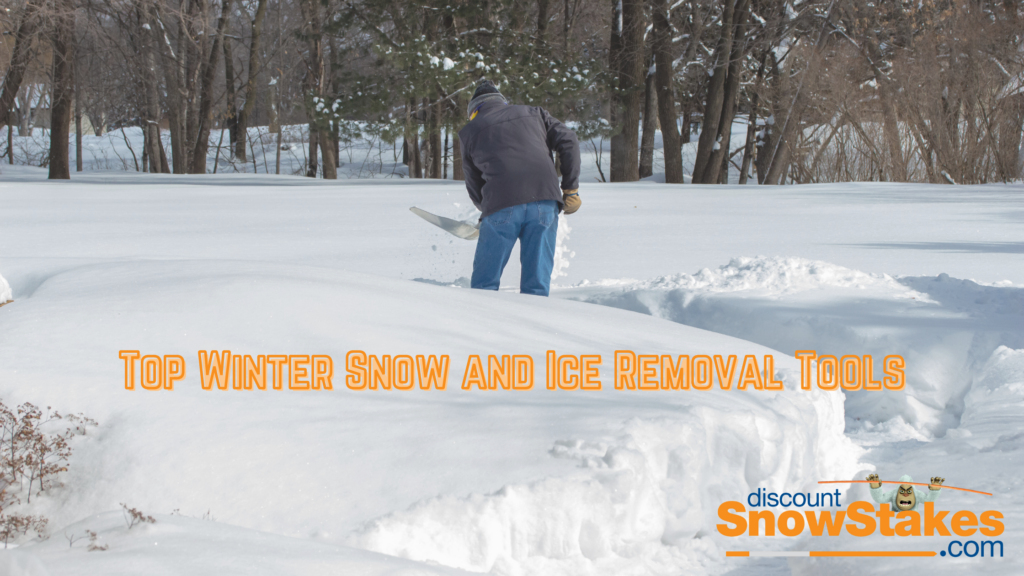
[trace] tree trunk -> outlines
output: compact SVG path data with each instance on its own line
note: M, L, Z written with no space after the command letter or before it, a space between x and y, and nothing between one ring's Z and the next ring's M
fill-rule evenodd
M74 9L69 0L59 0L55 7L57 12L53 15L53 64L49 164L49 179L70 179L69 152L69 138L74 92L73 61L74 53Z
M160 173L170 173L170 169L164 145L161 137L160 136L159 128L158 126L157 135L157 141L159 149L160 167Z
M280 174L280 165L281 147L283 131L280 122L278 112L278 93L279 91L278 78L274 77L272 80L269 92L270 99L269 106L269 129L270 133L276 133L275 168L275 174Z
M673 85L672 32L666 0L655 0L652 9L653 21L656 98L663 142L663 151L666 183L684 183L683 175L680 136L677 130L677 118Z
M220 54L224 32L230 10L231 0L222 0L222 11L217 23L216 32L211 49L202 71L202 83L200 89L200 103L197 118L197 131L191 168L193 174L205 174L209 144L209 137L213 122L212 112L214 96L214 86L217 67L217 61Z
M763 127L755 133L755 146L756 152L753 159L759 184L764 184L777 143L774 123L776 114L780 113L778 101L781 95L785 94L788 83L788 75L784 75L780 69L778 58L774 52L768 51L766 55L767 62L766 67L769 87L766 92L769 96L766 102L768 106L769 115L765 119Z
M340 157L341 152L340 145L340 122L336 121L332 121L330 134L331 142L334 152L335 164L336 168L341 166Z
M306 32L308 39L308 52L306 56L307 73L306 78L306 85L309 92L321 99L325 93L326 87L326 74L323 47L322 18L319 1L314 0L301 0L300 4L306 24ZM337 160L335 152L332 148L329 132L324 127L326 120L317 116L316 105L310 101L308 114L310 118L311 142L312 149L312 131L318 131L317 137L322 156L322 171L325 179L337 179Z
M411 150L412 158L412 172L410 175L411 178L424 178L424 170L419 142L418 135L415 135L411 142L412 146Z
M406 141L409 158L409 178L423 178L423 169L422 158L419 143L419 132L418 128L419 114L417 107L416 99L412 96L408 102L406 115L407 125Z
M194 42L197 32L191 24L199 19L201 9L199 0L185 0L182 5L183 14L179 15L176 43L177 51L166 41L159 43L167 64L163 68L167 92L166 97L172 156L172 169L175 174L191 174L191 165L198 127L198 122L195 108L197 101L195 92L197 75L196 68L200 65L203 42ZM160 16L161 3L155 4L158 20Z
M720 145L712 151L701 182L707 183L727 183L732 129L739 91L741 62L744 58L744 40L748 19L749 0L739 0L733 15L733 29L727 77L724 86L721 107L721 114L718 124L718 134L715 141Z
M452 154L453 174L453 180L458 181L464 181L464 176L461 152L461 146L457 131L453 135L453 150Z
M573 20L570 0L564 0L563 33L563 52L567 57L569 53L570 34Z
M442 107L440 102L432 104L425 98L425 105L427 109L428 119L429 157L428 156L429 168L429 177L435 179L440 179L442 175L442 158L443 154L440 130L441 128L441 119Z
M722 147L719 137L719 127L722 117L722 111L725 100L726 84L732 48L736 8L736 4L746 0L726 0L719 37L715 52L715 65L712 78L708 85L702 125L698 143L698 148L693 171L693 183L711 183L715 181L708 178L709 169L712 165L711 158L714 151ZM710 171L717 177L718 173L716 168Z
M266 12L267 0L259 0L251 28L251 39L249 50L248 72L244 95L245 99L243 106L237 117L237 131L244 135L249 125L249 121L255 107L256 97L256 81L260 68L258 58L263 23ZM245 158L244 142L240 154L235 155L244 161Z
M200 121L200 107L202 103L200 82L193 74L186 74L182 91L185 99L183 103L184 116L181 124L183 131L183 150L185 154L183 165L185 172L191 174L194 170L193 161L195 157L195 147L199 141ZM183 43L188 55L186 62L186 71L202 70L205 59L206 51L198 49L205 44L200 42L199 47L194 47L187 37L182 39ZM204 39L207 43L209 39L204 35Z
M31 0L26 5L19 25L15 35L14 44L7 71L4 77L2 92L0 92L0 127L10 124L10 113L14 106L16 96L21 87L31 54L30 49L38 24L38 20L36 14L39 8L39 0Z
M756 105L757 95L755 94L753 98L753 104L748 119L748 127L744 147L738 184L742 185L747 184L749 177L749 171L755 146L756 124Z
M309 155L306 176L310 178L316 178L318 165L318 145L319 133L316 128L315 123L311 122L309 124Z
M33 83L28 85L23 99L22 104L19 108L19 136L31 136L35 125L36 116L40 107L36 106L34 109L31 105L36 96L36 85ZM41 93L39 98L42 99Z
M82 132L82 114L80 102L80 91L77 82L78 77L77 70L73 70L75 81L74 112L76 151L76 172L83 172Z
M140 19L149 26L149 33L142 36L142 46L144 67L142 78L145 102L144 109L143 128L147 135L146 141L150 172L155 173L162 173L163 167L160 158L161 154L160 150L161 146L159 122L161 114L159 82L157 76L157 54L162 38L158 35L159 23L154 19L150 3L141 3Z
M816 74L821 58L821 54L826 46L829 35L831 12L823 21L819 36L805 69L801 75L801 80L786 111L786 115L782 122L782 128L775 137L776 141L772 147L763 183L771 185L780 185L784 183L792 156L792 149L791 144L798 134L805 105L802 90L804 80L809 76ZM769 152L764 148L761 152Z
M537 31L537 38L541 43L545 43L547 34L548 21L550 17L549 12L549 4L550 0L538 0L537 3L538 8Z
M764 75L765 63L767 56L767 52L762 52L758 70L756 75L755 88L751 97L749 114L748 119L748 125L738 183L742 185L746 184L749 178L749 173L755 149L755 138L757 131L756 125L757 117L757 110L759 103L759 91L762 86L762 80Z
M182 127L186 117L185 106L186 99L183 93L182 68L182 60L183 56L180 52L174 52L168 43L164 42L159 44L167 63L164 67L164 76L167 89L166 98L171 147L171 168L174 174L187 173L187 155L185 151L184 135ZM179 28L179 48L182 43L180 37L184 32ZM158 12L157 18L161 18Z
M616 132L611 138L611 179L614 182L639 180L638 146L640 105L643 94L641 87L643 80L643 58L644 54L643 37L645 26L642 0L615 0L613 12L612 41L610 53L613 73L617 75L618 84L612 98L612 124Z
M414 158L413 160L411 139L412 131L412 98L406 102L405 111L405 121L403 138L402 159L402 163L408 167L408 175L410 178L414 177L413 170Z
M223 48L225 79L225 97L226 113L222 128L227 130L229 135L229 154L234 157L244 162L246 158L246 151L244 139L239 137L239 121L237 105L236 76L234 69L234 61L231 51L229 38L225 38Z
M652 50L651 54L647 59L647 71L645 83L644 100L639 166L639 178L645 178L653 176L654 148L655 132L657 128L657 105L655 89L655 79Z
M319 145L321 152L323 179L337 180L337 174L338 162L336 156L336 146L328 131L320 130L318 137Z
M902 152L902 140L899 130L899 126L895 108L896 97L890 80L882 74L881 70L875 67L875 79L878 86L879 103L882 109L883 123L883 134L889 153L889 180L896 182L907 182L907 164Z
M281 156L281 152L282 140L283 131L278 130L277 134L276 143L275 166L275 174L280 175Z

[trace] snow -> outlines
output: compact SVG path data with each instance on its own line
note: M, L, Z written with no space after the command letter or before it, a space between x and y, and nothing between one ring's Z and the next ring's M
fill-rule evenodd
M461 183L400 179L329 181L239 173L179 176L100 171L72 174L71 182L46 182L44 169L5 165L0 180L0 296L14 300L0 309L0 397L8 407L25 401L94 417L100 424L78 439L64 485L33 498L30 511L50 517L50 538L0 552L0 573L375 574L810 574L863 572L863 559L744 560L724 557L725 550L904 549L905 541L880 538L724 538L715 529L717 506L756 489L814 491L818 480L941 475L952 485L996 493L994 498L946 490L939 501L943 509L1003 510L1007 551L1018 549L1024 537L1021 455L1024 417L1024 269L1021 258L1024 187L861 184L773 187L595 183L592 155L581 179L582 210L560 220L552 298L518 295L518 256L513 253L499 293L466 290L475 244L454 238L407 213L410 205L459 219L473 218ZM245 354L331 354L341 376L345 351L360 349L372 354L451 354L448 391L349 391L338 376L334 391L201 391L195 352L210 348ZM545 391L543 354L602 354L606 389L615 349L654 354L773 354L787 391ZM904 355L908 387L901 393L798 391L798 348L833 354ZM529 392L461 391L459 382L468 354L530 354L539 386ZM190 372L173 392L125 391L118 350L185 356ZM884 559L869 564L880 575L920 568L921 559ZM128 528L118 508L122 502L155 516L157 523ZM1019 574L1022 561L1012 553L985 566L987 574ZM961 574L978 566L948 559L928 564L935 574ZM938 551L948 539L921 536L912 548ZM841 485L846 500L868 499L866 487ZM87 529L108 549L88 552Z
M899 354L921 369L911 372L906 393L895 399L867 392L848 393L846 406L847 432L899 418L912 425L916 435L940 435L957 426L964 411L963 399L971 388L972 379L1000 344L1024 349L1024 289L1011 286L983 286L969 280L956 280L943 273L936 277L891 277L885 274L869 274L818 261L799 258L761 257L739 258L715 270L704 269L694 275L679 274L642 281L608 280L567 289L564 296L642 312L688 325L745 338L777 350L796 351L812 341L819 354L872 353L877 374L886 354Z
M0 275L0 305L5 304L9 302L13 299L13 294L10 285L2 275Z
M0 573L16 576L44 576L48 574L103 574L109 576L130 576L139 574L166 573L170 565L177 573L199 576L217 576L225 574L244 574L273 576L284 574L332 575L341 566L355 574L457 575L465 572L434 566L427 566L402 559L320 542L305 538L297 539L245 529L203 519L167 514L155 515L156 523L137 525L129 529L121 512L107 512L92 516L69 526L47 541L31 547L0 552ZM107 546L106 550L89 551L88 529L97 532L96 546Z
M593 522L594 542L607 542L609 570L638 557L668 554L661 542L669 532L684 541L713 519L715 490L698 501L683 500L652 518L616 513L619 506L666 497L679 482L698 482L699 440L740 411L750 416L752 426L721 431L702 441L734 451L734 457L699 464L727 492L747 490L752 483L778 485L852 473L854 448L842 436L842 396L828 393L737 397L728 394L688 395L654 393L658 400L609 392L575 398L566 393L494 394L459 391L383 395L339 392L321 397L286 394L276 398L202 393L194 376L175 391L155 398L123 391L117 362L103 360L123 346L189 356L209 343L238 352L278 349L340 354L344 351L450 353L455 360L476 353L524 352L542 359L545 349L606 355L626 345L654 353L772 353L758 346L628 312L565 301L452 289L316 267L217 260L116 261L78 266L50 277L4 312L3 363L9 397L74 407L101 421L98 438L80 443L65 491L35 505L60 528L125 501L147 512L181 511L197 516L210 508L219 522L266 532L364 548L457 567L488 570L500 562L529 570L540 554L549 573L575 573L591 543L556 554L553 548L508 549L502 534L513 529L528 541L563 542L580 522ZM495 531L478 535L470 548L462 534L479 519L449 494L486 494L498 489L530 493L495 521ZM561 502L566 521L534 526L528 518L554 501ZM577 462L590 455L607 459L607 468L579 479ZM693 462L672 476L655 473L665 459ZM59 319L69 330L45 335L32 327ZM606 450L575 452L570 448L610 438ZM418 502L437 513L431 518L400 511ZM635 482L647 492L636 499L616 500ZM763 454L759 446L784 435L787 445ZM62 350L63 361L46 366L46 350ZM711 557L720 550L709 542L698 543L701 555ZM608 508L580 506L589 498L603 498ZM573 501L563 497L576 486L590 486ZM778 368L792 375L796 362L782 358ZM549 450L570 445L563 458L549 458ZM636 426L647 430L644 441L630 439ZM59 550L42 549L39 556L48 562ZM627 554L642 536L645 549ZM480 317L501 330L481 329ZM434 518L432 531L416 527ZM638 471L650 469L650 478L635 478ZM394 536L415 532L421 540ZM435 519L460 517L458 524Z

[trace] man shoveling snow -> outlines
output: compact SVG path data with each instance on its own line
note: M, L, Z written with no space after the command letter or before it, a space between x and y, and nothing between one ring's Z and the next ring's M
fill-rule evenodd
M520 288L521 293L548 296L553 267L559 209L570 215L579 208L578 185L580 170L580 150L575 133L540 107L510 105L491 82L484 80L479 84L467 109L469 122L459 131L466 187L473 203L482 213L471 282L471 288L498 290L501 276L515 243L519 239L522 270ZM550 155L553 150L561 162L561 187Z

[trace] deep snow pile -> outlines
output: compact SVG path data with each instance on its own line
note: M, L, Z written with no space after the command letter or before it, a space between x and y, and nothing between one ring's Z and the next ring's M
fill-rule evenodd
M1024 568L1024 560L1020 558L1021 527L1024 523L1024 477L1021 472L1024 453L1024 351L999 347L979 370L965 398L960 427L949 430L944 438L931 441L872 442L863 459L877 464L878 473L894 476L910 472L917 480L935 475L959 479L966 487L993 493L992 497L944 489L937 502L938 509L947 511L968 510L995 510L1003 513L1006 532L996 539L1003 543L1004 554L985 558L938 558L926 565L929 573L954 574L1020 574ZM834 539L804 538L791 544L796 549L873 550L944 550L952 538L944 537L881 538L876 534L862 539L845 534ZM863 558L814 558L810 559L790 559L789 566L795 576L810 576L827 571L840 574L855 574L864 571L865 563ZM893 558L872 564L871 573L897 576L922 569L922 558ZM851 489L851 497L870 501L867 491L862 484ZM973 539L957 538L962 543L987 539L977 534Z
M9 284L4 277L0 274L0 305L8 303L13 300L13 293Z
M675 574L682 571L720 571L722 551L735 544L713 532L720 502L745 495L760 486L781 490L797 485L813 492L813 479L853 473L854 452L836 426L837 403L814 403L813 414L791 394L776 396L767 402L768 413L745 402L728 407L686 406L669 417L630 419L617 436L604 441L580 440L558 441L551 451L552 456L577 461L582 470L575 474L504 487L495 493L463 497L443 496L418 503L410 508L372 521L363 527L351 541L358 547L475 571L502 574Z
M771 298L808 290L831 287L864 289L869 287L894 288L896 283L886 275L874 275L822 262L799 258L763 257L739 257L715 270L705 268L692 275L683 273L661 277L644 281L607 279L596 282L582 282L577 286L592 288L612 287L631 290L685 290L694 293L722 293L750 290Z
M339 545L343 543L412 559L479 571L558 574L621 573L626 565L657 565L663 574L694 566L723 564L723 542L712 533L718 498L749 492L754 485L789 486L852 474L857 450L843 437L842 395L817 392L600 392L464 392L457 387L467 354L529 353L538 359L537 382L543 382L543 351L605 354L605 380L613 351L627 346L652 353L768 354L768 350L746 342L610 308L509 294L459 290L313 267L208 261L135 261L89 264L48 277L26 298L3 310L0 354L6 399L75 407L101 422L97 432L79 442L65 489L51 491L32 508L60 527L126 502L148 513L214 514L218 522ZM450 389L443 392L203 392L194 371L174 392L124 391L120 348L195 358L195 350L209 348L246 353L330 353L341 363L345 350L360 349L379 354L449 353L454 361ZM795 360L780 357L776 366L792 389ZM65 552L63 548L43 548L43 560ZM61 331L40 332L39 325L62 325ZM745 425L725 425L741 414Z
M940 434L959 424L965 394L971 389L972 380L999 345L1024 349L1024 289L1010 285L986 286L942 274L936 277L892 277L886 274L870 274L819 261L789 257L739 258L715 270L704 269L692 275L680 274L643 281L607 280L557 291L555 295L641 312L685 324L754 341L787 354L810 348L824 355L872 354L877 378L885 355L901 354L909 364L906 393L894 397L866 392L847 393L848 431L869 431L885 421L912 436Z
M946 476L951 484L996 492L1008 514L1006 543L1021 543L1020 465L1022 288L1020 187L951 187L859 185L764 189L634 184L584 188L584 210L564 221L559 241L560 285L549 299L463 290L475 244L453 239L406 211L412 204L449 217L470 211L460 185L405 181L338 183L239 174L205 178L90 174L67 183L46 183L39 170L17 168L0 179L0 266L19 299L0 309L0 398L9 405L26 400L94 417L101 425L77 441L65 486L32 501L33 510L51 517L52 539L19 548L22 560L35 555L52 574L193 571L206 557L210 573L367 573L438 573L459 569L506 574L634 574L811 572L907 569L902 563L751 562L723 557L726 549L808 550L809 542L781 537L725 539L715 531L717 505L754 490L814 490L817 480L882 475ZM652 354L774 354L786 392L468 392L457 389L467 354L532 354L542 384L544 351L603 354L602 379L608 388L612 352L624 348ZM358 348L374 354L451 354L452 371L447 392L350 392L295 392L202 392L197 382L196 350L219 349L251 354L332 354L340 375L345 351ZM909 367L906 393L850 394L794 391L796 361L782 356L807 347L834 354L905 354ZM118 349L186 356L191 371L175 392L126 392ZM110 513L122 501L158 517L157 525L128 531ZM94 529L111 548L95 553L60 541L65 528L72 534ZM894 543L840 539L812 543L839 549ZM975 509L987 505L960 494L943 494L943 502ZM994 573L1019 574L1018 560L989 565ZM933 573L963 573L963 564L928 564ZM503 285L518 285L515 254ZM864 499L867 491L855 485L848 494Z

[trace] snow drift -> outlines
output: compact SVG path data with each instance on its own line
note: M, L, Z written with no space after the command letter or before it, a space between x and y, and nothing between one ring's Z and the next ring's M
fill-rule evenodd
M0 274L0 305L6 304L13 300L13 293L9 284L5 278Z
M947 276L894 278L885 274L871 274L828 263L800 258L759 257L735 259L716 270L704 269L694 274L679 274L647 280L605 280L558 291L556 295L649 314L672 321L750 340L791 355L797 350L816 349L820 355L872 354L878 375L884 355L901 354L908 364L906 393L895 397L867 392L847 393L846 415L850 429L899 419L926 433L939 434L957 426L964 408L963 400L975 375L998 346L1024 347L1024 288L1009 286L983 286L969 280L957 280Z
M443 496L418 503L410 508L367 523L351 541L354 545L388 554L480 572L500 574L669 574L702 569L721 562L724 548L736 544L716 535L717 508L724 500L739 499L761 487L778 490L815 489L814 480L852 474L856 452L841 432L841 405L822 395L809 414L806 404L792 394L775 396L762 408L728 409L694 406L682 408L671 418L636 418L626 423L618 436L607 441L567 440L555 443L551 455L577 461L582 471L572 475L507 486L496 492L463 497Z
M796 390L796 360L778 356L775 367L787 383L786 391L547 392L470 392L457 389L468 354L530 353L536 360L537 382L544 382L543 352L604 354L604 384L613 351L625 347L655 354L765 354L771 351L747 342L613 308L512 294L460 290L312 267L221 261L145 261L89 264L46 277L30 296L0 311L0 360L8 398L74 407L101 422L97 433L79 441L65 487L32 504L59 527L126 502L148 513L211 514L230 525L336 544L345 543L414 560L473 570L560 574L621 573L627 565L660 565L659 572L723 561L713 537L717 499L741 497L755 486L810 486L815 480L852 474L857 451L843 435L842 394ZM336 358L336 390L329 392L203 392L193 360L198 349L229 349L239 353L330 353ZM448 390L441 392L354 392L343 388L343 353L353 348L375 353L447 353L454 360ZM125 391L119 349L182 354L193 368L173 392ZM44 334L32 327L60 322L62 331Z

